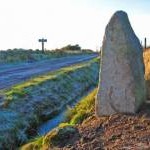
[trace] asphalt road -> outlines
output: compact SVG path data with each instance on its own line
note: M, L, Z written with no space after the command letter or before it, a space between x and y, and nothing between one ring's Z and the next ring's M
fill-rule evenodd
M27 63L13 64L9 65L11 64L0 65L0 90L4 89L9 88L13 85L17 84L26 80L34 76L42 74L48 72L56 70L61 68L64 67L82 62L87 61L95 57L97 57L97 54L87 54L89 55L73 56L60 58L49 60L42 61L33 63Z

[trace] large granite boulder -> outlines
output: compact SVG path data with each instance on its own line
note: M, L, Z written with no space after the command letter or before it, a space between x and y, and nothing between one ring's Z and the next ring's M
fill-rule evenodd
M99 90L97 95L96 106L96 112L97 116L106 115L110 115L116 113L135 113L139 108L145 99L145 85L144 74L143 53L141 45L132 28L129 21L126 13L122 11L117 11L112 17L109 22L106 28L102 46L101 59L100 73Z

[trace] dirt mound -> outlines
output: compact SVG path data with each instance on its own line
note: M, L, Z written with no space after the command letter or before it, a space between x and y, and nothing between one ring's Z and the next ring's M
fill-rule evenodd
M145 104L142 109L138 114L134 115L126 115L118 114L107 117L95 118L97 117L93 116L84 121L81 125L77 126L80 134L80 139L78 139L75 143L74 141L74 145L69 145L63 148L60 149L65 150L92 150L109 149L113 150L117 149L131 149L129 150L136 149L150 149L150 114L149 110L150 106L149 104Z

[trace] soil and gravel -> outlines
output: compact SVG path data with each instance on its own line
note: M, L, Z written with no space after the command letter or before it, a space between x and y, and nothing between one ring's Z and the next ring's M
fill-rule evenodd
M107 117L102 117L98 118L94 115L85 120L82 124L77 126L77 128L79 132L79 138L74 141L74 143L72 143L72 139L64 139L67 141L65 146L63 147L56 148L56 149L65 150L99 150L103 149L110 150L149 150L150 148L150 103L147 102L142 108L139 113L135 114L137 115L132 115L118 114Z

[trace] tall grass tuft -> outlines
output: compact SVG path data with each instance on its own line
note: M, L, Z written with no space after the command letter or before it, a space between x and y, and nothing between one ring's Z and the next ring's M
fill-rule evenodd
M79 124L85 119L90 116L94 113L95 103L95 97L97 92L97 88L95 89L89 94L80 101L76 106L72 108L68 108L68 111L66 113L66 121L69 122L69 123L74 125L75 124Z

